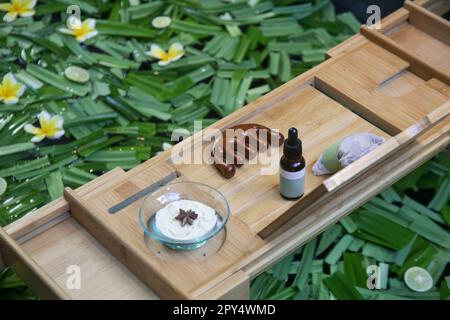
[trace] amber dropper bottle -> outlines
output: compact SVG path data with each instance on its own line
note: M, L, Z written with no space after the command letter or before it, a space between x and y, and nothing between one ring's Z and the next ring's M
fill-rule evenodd
M302 143L298 136L298 132L296 128L290 128L288 134L288 138L285 140L283 148L283 155L280 161L280 193L284 199L295 200L303 196L305 188L305 161L302 155Z

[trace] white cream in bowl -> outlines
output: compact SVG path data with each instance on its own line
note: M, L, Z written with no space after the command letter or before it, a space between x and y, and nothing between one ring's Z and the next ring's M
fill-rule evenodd
M204 236L216 226L217 220L217 216L214 209L200 202L189 200L178 200L169 203L161 209L157 211L155 218L155 223L156 227L162 235L175 240L192 240ZM187 211L188 209L193 211L198 215L196 219L191 220L192 224L183 224L175 218L180 214L180 209Z

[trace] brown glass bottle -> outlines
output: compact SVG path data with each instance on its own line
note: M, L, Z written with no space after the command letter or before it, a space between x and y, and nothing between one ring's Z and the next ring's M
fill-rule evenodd
M283 155L280 160L280 193L284 199L295 200L303 196L305 188L305 168L306 166L304 158L302 155L302 143L300 139L298 139L298 132L296 128L290 128L289 130L288 139L284 142Z

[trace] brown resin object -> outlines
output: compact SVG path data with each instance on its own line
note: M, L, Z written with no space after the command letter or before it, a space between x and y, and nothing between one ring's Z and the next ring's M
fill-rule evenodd
M229 179L235 175L236 169L242 166L246 160L252 159L257 156L258 152L263 152L267 150L270 145L275 144L279 147L284 141L284 135L263 125L252 123L247 123L238 125L225 129L219 139L215 141L211 151L211 155L214 159L214 165L224 178Z

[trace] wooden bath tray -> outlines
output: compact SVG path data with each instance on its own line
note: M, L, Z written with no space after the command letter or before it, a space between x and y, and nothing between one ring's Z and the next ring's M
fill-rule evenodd
M181 164L171 158L171 149L127 172L117 168L76 190L66 189L64 197L18 220L0 231L0 250L2 257L42 298L113 299L184 298L188 299L247 298L250 279L344 216L368 199L446 147L449 142L450 85L437 56L420 60L420 43L412 54L404 50L404 41L401 34L393 35L408 23L421 30L416 18L409 15L416 6L408 5L385 19L384 29L377 31L367 30L331 51L329 60L213 125L220 130L242 123L256 123L285 132L292 126L298 127L307 164L306 189L304 197L296 201L283 201L278 192L278 175L260 175L261 165L244 165L233 178L226 180L210 164ZM187 253L149 250L137 217L139 200L113 214L109 213L110 208L153 184L161 185L176 180L200 181L217 188L227 197L233 214L227 225L226 238L221 247L211 252ZM385 143L369 154L331 177L316 177L311 174L311 167L325 148L349 134L363 131L385 136ZM187 147L191 150L198 148L209 154L212 142L202 141L201 132L175 146L180 149ZM80 267L82 280L81 289L71 290L67 287L67 268L73 265ZM426 11L438 24L443 22Z

